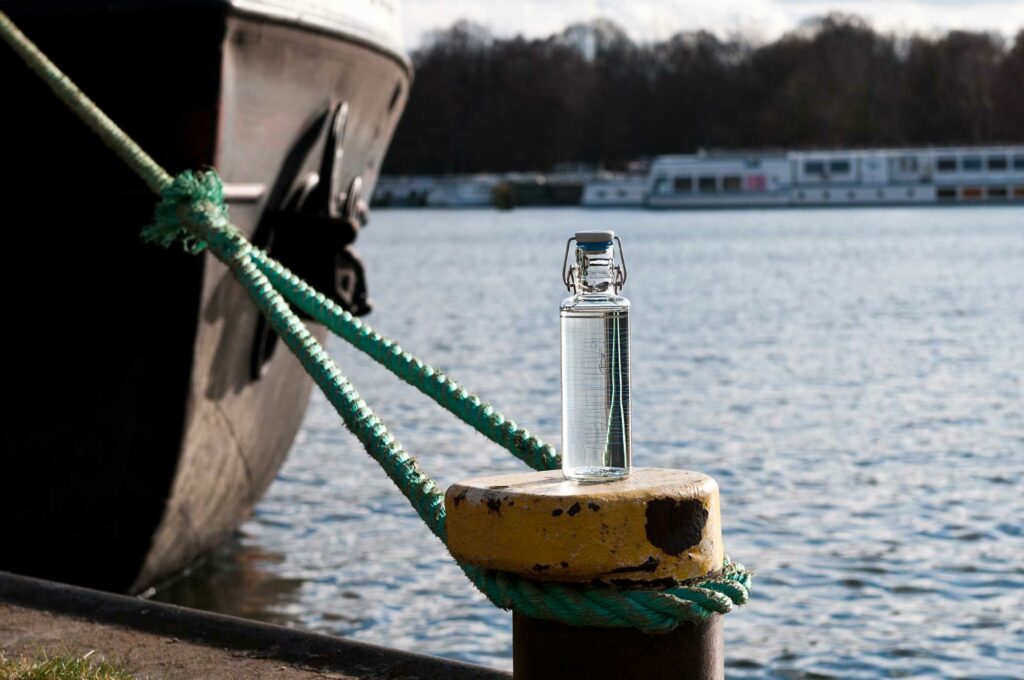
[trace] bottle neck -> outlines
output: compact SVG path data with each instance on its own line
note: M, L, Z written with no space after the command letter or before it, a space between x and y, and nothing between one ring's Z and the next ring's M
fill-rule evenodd
M618 279L618 269L614 263L614 248L612 244L595 247L577 247L574 269L575 293L581 295L616 295L618 291L617 283Z

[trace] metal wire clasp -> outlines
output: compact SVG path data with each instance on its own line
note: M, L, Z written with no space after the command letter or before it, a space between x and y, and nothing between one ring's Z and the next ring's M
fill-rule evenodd
M563 258L563 271L562 280L569 292L573 292L575 287L574 282L574 267L569 265L568 256L570 247L573 241L575 241L575 236L569 238L566 244L565 252Z
M562 280L569 292L575 292L575 267L569 264L569 252L571 244L576 240L575 236L568 238L563 258L563 267ZM621 265L612 265L615 271L615 283L616 291L621 290L627 279L628 274L624 256L624 252L620 238L616 235L614 238L618 245L618 254Z
M617 290L621 290L626 282L627 276L627 271L622 243L618 236L615 236L615 240L618 245L618 253L621 266L616 266L616 286Z

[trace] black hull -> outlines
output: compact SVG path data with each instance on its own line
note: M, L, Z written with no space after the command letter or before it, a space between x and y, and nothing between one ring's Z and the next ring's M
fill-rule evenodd
M116 591L136 592L180 569L217 544L238 525L275 476L301 422L312 383L281 343L263 350L261 375L251 368L260 330L257 310L223 266L208 254L197 257L140 243L139 231L152 217L154 197L5 47L0 49L0 73L8 96L4 108L5 209L2 218L8 263L4 270L7 356L14 358L5 374L9 407L0 441L0 569ZM216 166L227 184L264 185L266 192L229 205L233 223L255 237L291 149L333 102L346 101L350 110L340 182L348 186L357 175L370 192L408 89L409 71L400 58L358 42L201 3L171 10L125 9L112 13L64 12L38 17L18 3L0 3L35 42L169 171ZM313 152L305 163L314 169L319 160Z

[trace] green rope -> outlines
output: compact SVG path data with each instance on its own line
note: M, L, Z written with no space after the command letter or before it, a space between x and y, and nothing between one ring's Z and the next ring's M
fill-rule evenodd
M176 215L188 230L230 269L342 418L344 422L397 486L432 532L443 542L447 541L444 493L392 435L362 399L268 279L253 262L253 248L237 228L227 221L225 205L210 201L210 177L187 178L175 183L175 189L166 193L157 212ZM748 600L749 571L727 562L721 576L660 591L625 591L606 586L532 581L514 574L460 565L473 584L495 605L531 616L579 626L632 627L651 632L667 632L685 621L703 620L715 613L723 614ZM195 194L190 197L181 189L194 188ZM212 170L202 174L216 176Z
M558 469L561 465L557 452L551 447L440 372L404 351L396 343L381 336L306 284L261 251L253 248L252 259L293 304L390 370L394 374L430 397L488 438L504 447L536 470ZM215 204L223 203L222 185L215 173L193 173L187 170L174 179L93 102L14 25L4 12L0 12L0 34L62 101L144 180L152 191L165 197L156 210L155 223L142 231L144 240L166 246L180 240L188 252L195 254L203 250L207 245L181 224L178 213L182 204L194 200L208 200Z
M716 576L661 590L622 590L610 587L581 584L533 581L507 572L492 571L466 565L459 565L477 587L495 606L531 617L552 620L576 626L635 628L652 633L669 632L683 622L705 620L713 614L725 614L748 601L752 575L750 571L726 558L722 571Z
M254 263L268 278L273 286L292 304L386 368L402 380L415 387L489 439L501 445L536 470L555 470L561 467L560 458L554 448L501 414L446 375L403 350L398 343L379 334L366 324L314 289L258 248L253 248L250 255Z
M368 406L325 351L266 278L255 266L250 257L252 247L239 230L228 222L224 203L210 201L211 192L207 191L210 182L220 182L211 170L197 181L189 180L175 183L176 190L168 191L158 207L158 213L175 214L199 243L204 243L215 256L227 265L278 334L299 360L351 431L402 492L434 534L444 542L446 535L445 524L444 493L420 468L416 460L407 453ZM191 197L183 190L191 187L198 192Z
M396 345L344 313L250 244L239 230L228 222L220 181L215 172L185 173L173 179L108 118L0 12L0 34L54 92L162 198L157 208L155 224L143 230L144 239L166 245L180 239L192 253L208 249L227 266L340 415L344 423L389 476L434 534L446 543L444 495L370 409L270 281L268 274L316 319L319 314L344 339L354 335L355 344L382 363L399 367L396 373L495 441L516 443L515 453L542 470L558 466L555 451L431 368L407 355ZM537 582L511 574L461 565L468 578L498 607L574 625L639 628L648 631L668 631L684 621L701 620L748 601L751 573L727 559L720 576L659 591L627 591L591 585Z
M177 176L170 185L166 186L161 193L164 198L158 204L154 215L155 223L142 229L142 237L144 241L168 247L176 241L180 241L187 252L197 254L206 248L207 244L181 223L180 211L192 204L206 203L223 208L224 199L222 182L216 172L200 172L196 173L186 170Z

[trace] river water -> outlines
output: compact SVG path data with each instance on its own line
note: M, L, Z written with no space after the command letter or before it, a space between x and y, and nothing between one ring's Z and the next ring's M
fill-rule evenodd
M725 545L732 558L756 570L752 603L726 617L727 674L732 678L1024 677L1024 209L1009 207L677 212L553 210L481 211L378 210L359 240L376 309L367 321L555 445L559 444L559 337L560 265L566 239L575 229L615 229L623 239L630 277L624 293L632 302L634 464L696 469L713 475L721 485ZM288 462L237 538L197 569L157 595L160 599L508 669L511 664L511 619L476 592L318 393L314 395ZM361 393L408 449L443 486L463 477L524 469L520 463L335 338L328 347Z

